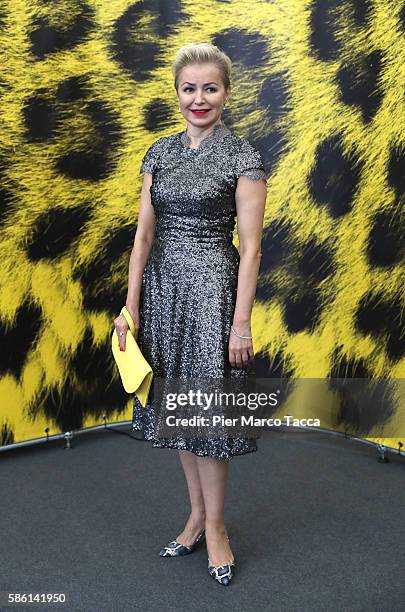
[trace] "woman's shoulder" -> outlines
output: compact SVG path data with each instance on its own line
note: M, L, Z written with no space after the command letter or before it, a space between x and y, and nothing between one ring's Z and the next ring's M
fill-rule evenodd
M239 134L233 130L229 130L229 136L228 141L236 153L250 153L259 152L258 148L246 137Z
M177 140L180 134L181 133L173 133L168 135L163 135L159 137L154 141L152 143L150 149L157 155L161 155L172 150L172 146Z
M164 150L165 142L164 143L165 137L161 136L153 141L147 148L143 156L140 167L140 172L148 172L152 173L159 169L161 165L162 161L162 155Z
M228 140L232 159L236 175L238 176L245 175L254 180L263 178L266 181L266 172L262 155L259 149L247 138L233 131L232 131Z
M172 136L165 136L163 135L154 140L146 149L145 157L161 157L163 153L167 150L170 145Z

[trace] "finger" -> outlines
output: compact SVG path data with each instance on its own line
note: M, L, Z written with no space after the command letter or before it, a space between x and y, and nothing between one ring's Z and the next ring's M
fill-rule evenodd
M119 343L119 347L121 351L125 351L126 343L126 332L123 330L117 330L118 339Z
M235 355L235 357L236 367L241 368L243 364L242 363L241 354L238 350Z
M249 354L247 350L244 350L241 355L243 366L244 367L246 367L249 363Z
M253 347L249 347L248 351L249 357L249 361L253 361L254 359L254 352Z
M229 360L231 367L236 367L235 354L234 350L229 350Z

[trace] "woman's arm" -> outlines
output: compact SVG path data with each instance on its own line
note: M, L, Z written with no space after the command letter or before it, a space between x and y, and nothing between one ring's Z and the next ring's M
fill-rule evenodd
M126 306L130 313L137 316L138 314L142 284L142 277L153 243L155 231L155 215L153 207L151 203L150 188L152 181L152 173L145 172L141 191L140 206L138 217L137 228L129 263L128 286L128 290L126 302Z
M261 246L264 214L266 201L267 187L266 181L262 179L253 180L245 176L239 176L235 197L237 213L237 228L239 240L239 246L240 260L238 276L237 296L232 326L237 333L244 336L251 336L251 315L256 292L257 281L261 257ZM230 337L229 352L230 362L233 367L241 367L247 364L254 357L252 340L240 339L232 331Z

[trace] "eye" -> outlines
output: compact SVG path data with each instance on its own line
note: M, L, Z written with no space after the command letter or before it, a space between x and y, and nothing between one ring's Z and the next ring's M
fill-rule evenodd
M183 91L186 92L189 90L192 90L193 88L189 86L185 86L187 87L184 87ZM207 90L211 90L215 92L218 90L214 87L208 87Z

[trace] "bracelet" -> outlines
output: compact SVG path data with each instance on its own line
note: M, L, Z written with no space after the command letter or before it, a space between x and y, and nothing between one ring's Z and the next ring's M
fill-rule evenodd
M231 330L234 334L240 338L247 339L252 339L252 336L246 336L240 335L236 332L232 326L231 325Z

